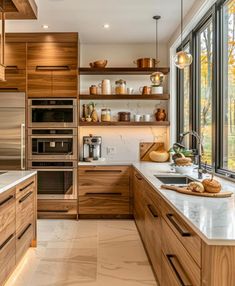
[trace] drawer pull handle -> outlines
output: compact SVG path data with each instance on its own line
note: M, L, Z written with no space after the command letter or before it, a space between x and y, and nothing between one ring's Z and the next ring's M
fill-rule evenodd
M64 66L38 66L37 65L36 70L47 71L54 71L52 70L61 71L70 70L70 67L66 65Z
M19 241L21 238L22 238L32 225L31 222L20 235L18 238Z
M192 284L189 280L183 269L176 256L174 255L166 255L169 262L171 266L171 267L179 280L182 286L192 286Z
M122 170L85 170L85 173L122 173Z
M27 188L33 184L34 184L34 181L31 182L22 188L18 190L20 191L18 192L21 192L25 190Z
M154 218L158 218L158 214L156 210L153 206L149 204L148 207L148 208L150 212Z
M39 213L68 213L69 211L69 209L65 209L61 210L38 210Z
M18 66L16 65L12 65L10 66L6 66L6 69L9 70L18 70Z
M22 203L23 202L33 194L32 190L31 192L30 192L24 196L24 197L19 200L19 203Z
M12 234L1 244L0 248L0 252L7 244L14 236L14 234Z
M2 87L1 89L0 87L0 91L9 92L17 91L20 90L16 87L5 87L7 88Z
M140 177L136 174L135 173L135 177L139 180L141 181L142 179L142 177Z
M179 222L177 222L173 214L168 214L166 215L168 219L177 230L180 234L181 236L186 237L190 237L191 235L191 233L190 233L181 226L180 227Z
M0 201L0 206L2 206L14 198L14 195L10 195L10 196L1 202Z
M111 195L120 196L123 194L119 192L108 192L104 193L100 192L96 192L92 193L93 192L88 192L84 194L86 195L84 196L92 196L93 195L94 196L99 195L97 196L101 195L99 196Z

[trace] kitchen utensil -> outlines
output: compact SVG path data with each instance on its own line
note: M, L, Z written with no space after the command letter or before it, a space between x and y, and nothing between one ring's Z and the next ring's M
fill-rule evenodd
M151 88L147 86L143 86L142 88L141 86L139 90L141 94L146 95L151 93Z
M134 117L134 121L136 122L140 122L141 120L141 115L137 114L135 114Z
M143 117L143 121L146 122L150 122L151 118L151 115L149 114L144 114Z
M98 87L95 85L91 85L89 89L90 96L91 95L96 95L98 92Z
M166 119L166 114L165 109L159 108L158 108L156 113L155 114L156 120L159 121L165 121Z
M104 96L105 94L107 95L111 94L111 83L109 79L106 79L102 80L102 82L98 85L101 89L101 92Z
M134 88L130 87L128 87L127 90L127 94L129 94L129 95L134 93Z
M155 67L157 63L155 59L153 58L141 58L137 59L135 62L134 60L134 64L136 64L138 68L153 68Z
M163 189L175 191L184 194L198 196L214 198L222 198L231 197L233 194L233 192L226 191L222 191L219 193L211 193L205 192L201 193L192 191L190 190L186 187L180 187L169 185L162 185L161 188Z
M108 62L107 60L100 60L90 63L90 67L93 68L105 68Z
M126 122L130 122L130 117L131 113L129 112L118 112L118 121Z
M116 85L115 90L116 95L117 94L126 94L126 81L121 79L115 82Z
M110 122L111 120L111 109L105 108L103 109L101 109L101 121L104 122Z
M149 155L152 151L156 151L163 150L164 148L164 143L162 142L141 142L139 146L140 160L141 161L152 161L149 156Z

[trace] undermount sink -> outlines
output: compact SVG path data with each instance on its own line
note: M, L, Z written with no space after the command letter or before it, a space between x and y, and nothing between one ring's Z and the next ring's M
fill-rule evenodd
M6 173L7 172L0 172L0 175L2 175Z
M191 182L195 181L195 180L189 177L185 176L167 176L155 175L156 178L164 184L179 185L185 185L190 183Z

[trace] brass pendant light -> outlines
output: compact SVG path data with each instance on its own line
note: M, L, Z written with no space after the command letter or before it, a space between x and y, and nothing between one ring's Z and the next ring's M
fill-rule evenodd
M165 77L163 73L161 72L155 72L150 75L150 79L155 86L161 86L163 82ZM158 58L158 20L161 19L161 16L157 15L152 18L156 21L156 67L160 61Z
M4 4L4 0L3 1L3 7L1 7L1 15L2 21L1 38L1 46L0 53L1 51L0 64L0 81L6 81L5 76L5 67L4 63L5 55L5 19Z
M181 51L177 52L174 58L174 63L178 69L183 69L191 65L193 60L192 55L183 50L183 0L181 0Z

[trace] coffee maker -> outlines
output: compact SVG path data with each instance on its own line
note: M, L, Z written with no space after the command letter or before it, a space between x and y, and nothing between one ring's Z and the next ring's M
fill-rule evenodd
M91 134L88 136L84 136L83 139L83 160L86 161L99 160L101 157L101 151L102 137L100 136L94 136Z

